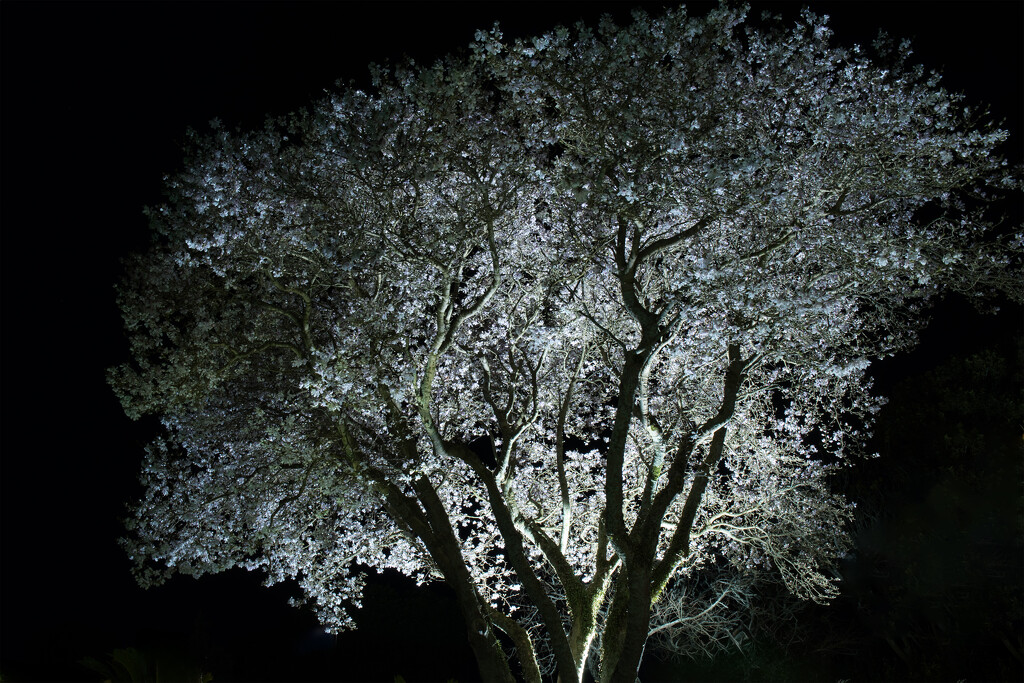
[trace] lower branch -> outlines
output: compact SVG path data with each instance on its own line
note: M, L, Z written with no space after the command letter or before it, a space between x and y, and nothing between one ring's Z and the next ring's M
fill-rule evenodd
M491 607L489 615L493 623L505 633L513 641L523 672L524 680L528 683L541 683L542 679L533 645L528 632L514 619Z

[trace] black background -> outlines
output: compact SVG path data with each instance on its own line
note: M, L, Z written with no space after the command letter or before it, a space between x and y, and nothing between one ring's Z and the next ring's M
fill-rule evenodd
M371 583L359 632L336 639L324 635L310 615L285 604L291 587L262 588L259 577L239 571L198 581L178 577L162 588L142 592L129 577L127 560L116 545L125 504L139 493L135 476L152 426L128 421L104 381L104 369L128 359L113 293L121 256L147 246L147 226L140 209L161 201L161 176L180 167L182 135L188 126L202 130L215 116L231 127L260 125L265 115L286 113L308 104L340 79L368 86L367 64L411 56L423 64L468 44L475 30L500 22L507 37L526 36L582 18L593 24L603 11L626 23L632 4L573 3L465 4L26 3L0 3L2 90L2 243L2 367L0 591L0 675L6 680L97 680L76 661L128 647L177 650L182 658L199 657L218 681L328 678L350 680L476 678L475 668L444 586L416 590L394 577ZM1020 161L1024 6L1019 3L811 3L812 9L831 15L838 42L869 44L879 28L914 41L916 60L944 71L946 86L990 105L1014 135L1007 155ZM996 317L982 318L960 302L940 306L918 352L879 365L882 389L955 355L1021 329L1020 308L1009 307ZM754 4L754 15L767 8L793 17L799 4ZM696 14L708 5L689 5Z

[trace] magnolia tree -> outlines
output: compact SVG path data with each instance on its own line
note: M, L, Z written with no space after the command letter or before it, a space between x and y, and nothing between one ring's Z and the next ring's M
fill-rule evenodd
M745 25L743 10L721 7L698 19L676 9L657 19L638 14L632 27L560 30L528 42L504 43L500 32L480 33L467 57L375 74L373 91L342 93L258 131L192 135L187 168L167 182L168 203L149 212L157 236L151 253L133 259L119 295L135 360L110 372L128 415L158 414L166 429L147 451L142 477L147 489L128 524L127 547L143 585L240 566L265 572L269 583L295 578L329 629L350 628L363 584L359 568L395 569L420 581L443 579L453 588L483 679L580 681L588 663L600 681L634 681L650 633L682 647L708 647L730 635L757 584L775 579L797 596L824 602L836 592L829 568L844 551L850 507L827 480L861 445L878 400L869 394L868 362L912 345L923 305L940 292L1003 288L1017 296L1021 238L994 228L984 200L1017 186L993 148L1005 139L928 74L905 65L906 47L883 52L884 69L853 50L834 48L824 20L806 13L795 27Z

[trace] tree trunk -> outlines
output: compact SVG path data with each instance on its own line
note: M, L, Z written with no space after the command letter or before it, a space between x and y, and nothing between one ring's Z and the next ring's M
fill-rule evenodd
M467 625L467 631L469 643L473 651L481 677L486 681L499 681L503 683L515 683L505 655L493 631L478 609L467 609L460 598L459 605Z
M642 658L649 631L650 614L651 574L650 562L640 559L633 568L629 568L626 577L629 588L618 655L609 679L610 683L634 683L637 679L637 675Z
M612 674L616 668L624 642L626 623L626 614L628 599L628 585L624 577L620 574L616 579L611 603L603 629L601 647L600 683L610 683Z
M583 675L586 669L589 649L595 634L593 619L587 624L582 626L575 622L570 630L569 643L572 654L578 664L577 669L577 677L572 681L566 681L560 673L557 679L557 683L582 683Z

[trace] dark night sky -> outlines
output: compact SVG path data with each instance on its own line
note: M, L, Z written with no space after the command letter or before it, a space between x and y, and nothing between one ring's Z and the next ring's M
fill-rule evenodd
M277 664L332 644L317 634L312 617L285 605L288 589L262 589L257 578L240 573L198 581L180 577L162 589L144 593L133 584L126 559L116 544L124 504L137 494L136 473L150 428L127 420L104 381L104 369L128 358L112 291L123 255L143 248L148 240L142 206L160 202L161 176L178 168L183 131L218 117L230 126L259 124L266 114L282 114L307 104L340 78L367 84L367 63L410 55L423 64L469 43L475 30L500 21L507 36L529 35L582 17L592 22L604 10L626 21L632 4L397 4L31 3L6 1L0 4L2 115L2 233L2 368L0 590L0 676L45 679L86 677L73 663L81 656L168 638L201 638L239 671L262 661L268 679L289 675ZM1015 138L1010 156L1020 160L1024 8L1022 3L811 3L812 8L830 15L839 41L869 43L879 27L914 41L917 60L945 72L947 86L992 105L995 118L1006 118ZM366 634L339 641L349 679L390 680L394 674L474 678L458 624L449 624L443 590L414 593L394 581L376 586ZM971 346L979 337L1020 326L1019 309L982 321L962 305L943 308L920 353L884 366L895 375ZM428 654L462 659L433 668L423 662ZM793 14L801 5L753 5ZM387 656L374 627L387 634ZM405 614L407 623L392 623L394 613Z

